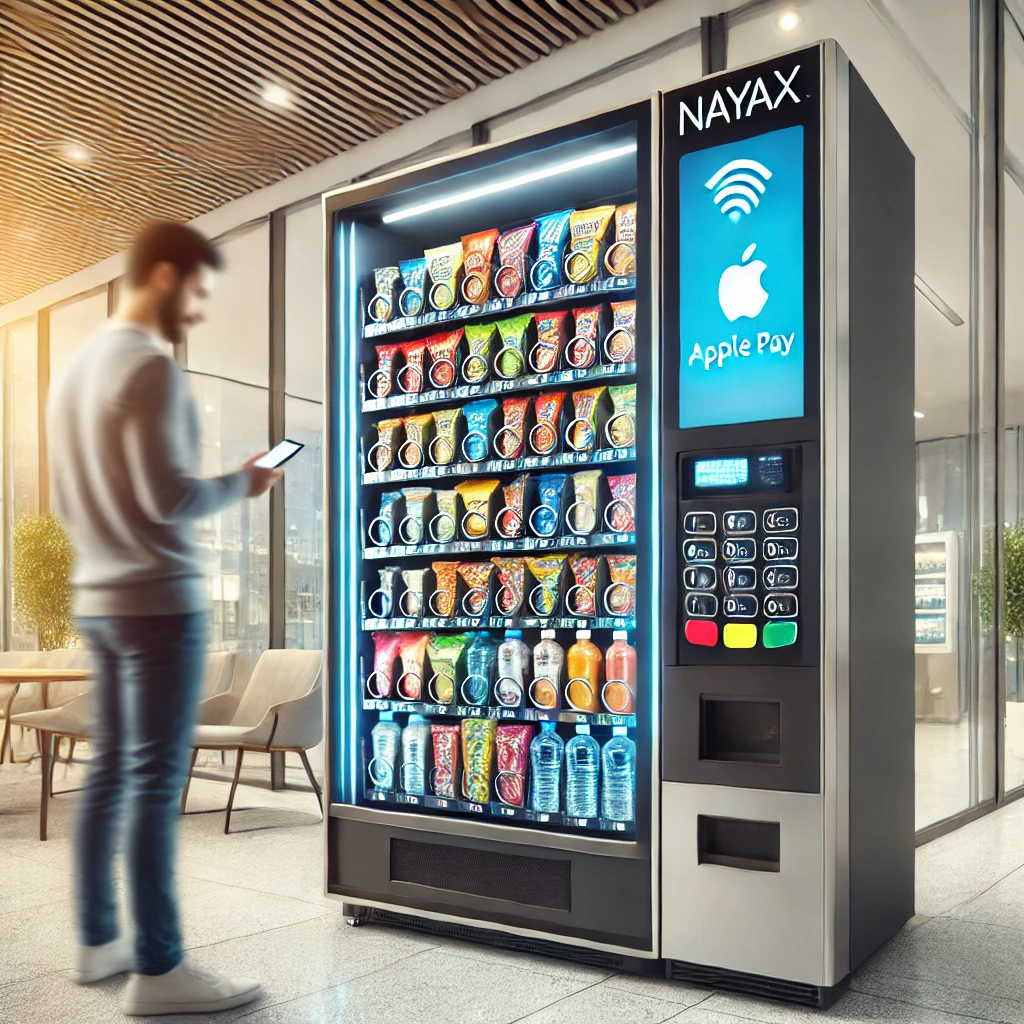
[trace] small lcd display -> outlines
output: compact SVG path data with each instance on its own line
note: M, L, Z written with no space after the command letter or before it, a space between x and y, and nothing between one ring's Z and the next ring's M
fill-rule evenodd
M745 458L720 458L722 459L697 460L694 464L694 489L716 488L739 486L747 483L749 478L749 461Z

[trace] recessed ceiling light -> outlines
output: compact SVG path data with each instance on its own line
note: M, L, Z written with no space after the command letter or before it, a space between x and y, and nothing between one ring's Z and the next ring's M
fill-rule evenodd
M89 149L77 142L67 142L62 148L62 152L65 158L70 161L77 164L83 164L88 162L91 158L92 154Z
M278 83L270 82L264 86L261 96L265 104L284 109L288 109L292 107L294 102L294 96L287 88Z
M214 411L214 406L209 404L208 403L205 407L205 412L210 413Z
M923 419L925 416L924 412L914 411L914 417L917 419Z
M776 21L777 26L781 31L788 32L792 31L798 27L802 20L801 15L792 9L781 14Z

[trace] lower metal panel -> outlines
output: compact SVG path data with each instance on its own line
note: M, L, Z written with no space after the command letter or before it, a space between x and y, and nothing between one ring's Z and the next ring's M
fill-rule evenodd
M373 821L333 816L329 822L328 891L353 902L375 904L404 911L516 929L570 943L577 940L591 945L628 950L639 956L653 956L651 860L635 857L635 849L623 844L624 857L433 832L391 824L384 815ZM533 876L537 894L532 904L523 902L521 896ZM425 863L422 874L410 869L417 849L421 849ZM510 876L507 881L488 869L489 855ZM561 888L567 879L568 893ZM402 881L411 877L423 881Z
M820 795L667 783L662 785L662 956L669 959L816 986L832 986L838 979L823 977L822 954L824 937L822 801ZM777 871L752 870L715 863L698 863L698 817L702 815L779 824L779 858Z

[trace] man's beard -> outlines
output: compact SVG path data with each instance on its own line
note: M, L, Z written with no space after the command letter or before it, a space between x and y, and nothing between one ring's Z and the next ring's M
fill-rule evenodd
M185 326L181 313L181 297L179 289L167 297L158 310L158 316L161 333L166 340L173 344L179 344L185 339Z

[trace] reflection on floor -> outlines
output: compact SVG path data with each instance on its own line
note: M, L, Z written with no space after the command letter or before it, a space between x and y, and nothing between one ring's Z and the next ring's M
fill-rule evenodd
M919 830L961 812L970 806L969 771L969 726L965 721L956 723L934 722L917 722L915 729L915 805L916 829Z
M849 1022L918 1022L922 1024L967 1024L979 1021L1024 1022L1024 800L1005 808L918 850L917 919L856 975L851 990L828 1015L656 981L375 927L346 928L339 904L321 896L321 830L311 794L241 786L231 836L222 833L225 784L197 779L190 794L191 813L183 822L179 884L187 945L197 962L216 970L257 975L267 990L261 1003L232 1013L186 1020L226 1021L243 1017L252 1024L469 1024L652 1024L670 1020L690 1024L785 1024L831 1018ZM63 794L53 801L49 842L37 841L38 767L3 765L0 774L0 1024L98 1024L126 1021L117 1009L123 979L76 989L67 978L72 959L71 814L77 797ZM59 767L57 783L61 790L80 781L81 769Z

